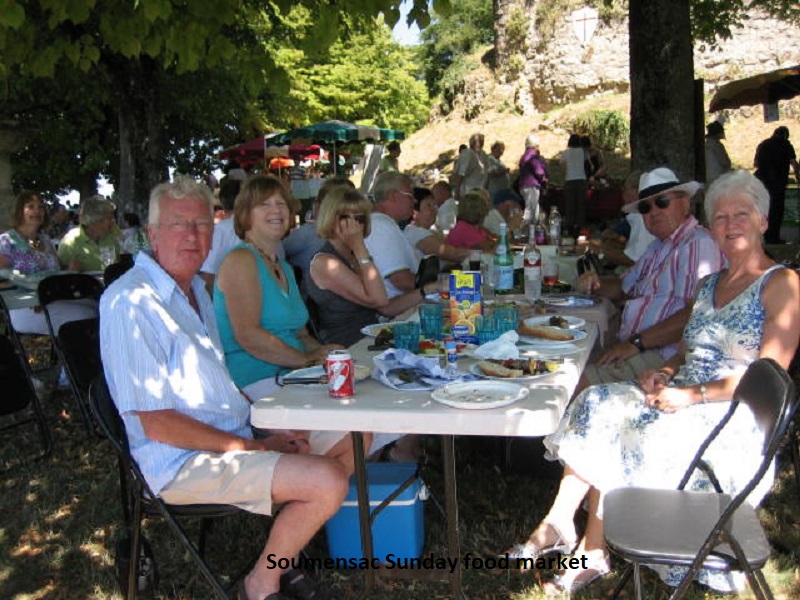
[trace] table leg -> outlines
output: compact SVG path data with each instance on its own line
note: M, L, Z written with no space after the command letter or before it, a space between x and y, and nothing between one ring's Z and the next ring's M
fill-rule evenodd
M370 524L370 505L366 471L366 463L362 432L352 431L351 435L353 448L357 496L361 537L363 555L372 565L373 553L373 542ZM372 592L375 581L375 570L368 567L365 571L365 596Z
M461 579L460 543L457 492L457 486L454 441L454 435L443 435L442 440L445 493L445 504L447 527L446 537L449 557L455 560L457 565L450 577L450 584L453 597L460 600L467 597L463 594Z

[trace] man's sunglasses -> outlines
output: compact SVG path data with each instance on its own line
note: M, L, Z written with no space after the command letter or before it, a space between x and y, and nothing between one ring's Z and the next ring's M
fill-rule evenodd
M673 197L666 195L661 195L652 200L643 200L638 203L637 207L640 214L648 214L652 209L653 205L660 209L666 209L670 204Z
M367 221L367 215L362 213L358 214L343 213L339 215L339 220L352 219L356 220L360 225L365 225Z

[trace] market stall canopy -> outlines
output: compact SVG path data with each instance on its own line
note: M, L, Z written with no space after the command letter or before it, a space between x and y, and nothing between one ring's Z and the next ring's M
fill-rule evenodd
M216 157L222 160L236 160L242 167L246 167L263 162L267 159L281 156L286 157L298 156L317 161L324 153L318 144L293 146L285 145L275 145L271 139L278 133L272 132L220 151Z
M405 136L403 131L358 125L338 120L332 120L295 129L269 137L268 142L275 145L287 144L297 140L306 140L318 143L341 143L361 141L385 141L402 140Z
M714 112L725 109L733 109L745 106L763 104L774 104L781 100L787 100L800 95L800 65L783 68L749 77L744 79L733 81L718 88L710 103L709 111Z

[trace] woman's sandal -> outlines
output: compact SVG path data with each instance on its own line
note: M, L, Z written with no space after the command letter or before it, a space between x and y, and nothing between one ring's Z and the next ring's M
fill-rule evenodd
M244 577L239 582L237 588L237 594L236 596L237 600L250 600L246 592L245 583ZM290 598L280 592L276 592L271 594L260 600L291 600Z
M595 557L589 557L587 561L587 567L584 569L569 569L563 574L555 577L552 581L547 583L544 588L546 595L553 595L570 594L583 589L596 580L604 576L610 572L610 565L608 555L601 558Z
M281 591L291 595L299 600L323 600L327 599L329 595L323 587L314 581L302 571L298 569L290 568L281 577Z
M570 554L574 550L578 543L577 536L573 533L572 537L566 536L562 530L555 523L545 522L543 524L552 530L557 536L554 542L540 546L529 540L522 544L515 545L503 554L503 557L507 556L510 560L521 559L528 559L535 560L539 557L550 553L559 552L563 554Z

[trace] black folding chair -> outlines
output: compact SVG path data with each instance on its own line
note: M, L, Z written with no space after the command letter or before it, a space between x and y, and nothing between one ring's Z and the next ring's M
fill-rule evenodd
M50 308L53 303L59 301L88 299L97 302L104 289L102 284L94 277L86 274L62 274L48 277L41 281L38 287L39 300L44 310L50 333L59 359L65 370L73 397L82 420L88 432L93 433L94 429L88 407L88 389L91 382L100 372L101 366L99 340L99 318L93 318L64 323L56 332L51 316Z
M36 423L42 440L43 449L39 458L46 458L52 451L52 439L33 384L33 376L21 343L11 324L9 313L1 295L0 298L0 313L6 333L0 336L0 387L3 391L3 400L0 404L0 416L15 415L30 410L30 417L13 417L10 422L0 427L0 431L7 431L31 423Z
M118 262L113 263L104 269L103 280L105 287L109 286L134 265L134 258L129 254L121 254Z
M743 570L756 598L772 598L771 590L761 570L770 556L770 547L755 509L746 503L746 499L767 472L791 423L797 400L794 386L786 371L771 359L760 359L751 364L737 387L729 410L701 445L676 490L620 488L606 494L603 505L605 539L609 549L630 562L616 588L614 597L618 596L633 573L637 599L641 597L640 564L655 564L687 567L687 571L672 595L672 599L684 597L698 570L705 568L727 571ZM745 404L752 412L764 436L761 462L746 485L734 496L723 493L711 466L702 458L706 450L730 420L740 404ZM715 492L687 491L686 486L695 469L703 470L713 484Z
M229 596L219 579L211 570L205 560L206 534L211 519L238 514L242 509L226 505L169 505L153 493L131 454L124 424L110 395L104 375L101 374L91 383L89 396L91 410L105 437L110 441L118 457L123 512L126 524L130 531L130 557L141 557L141 528L143 516L162 518L191 558L218 598L228 600ZM199 541L197 545L192 542L177 519L184 518L199 518L201 522ZM133 600L136 596L138 571L135 567L139 561L131 560L126 587L126 599Z

